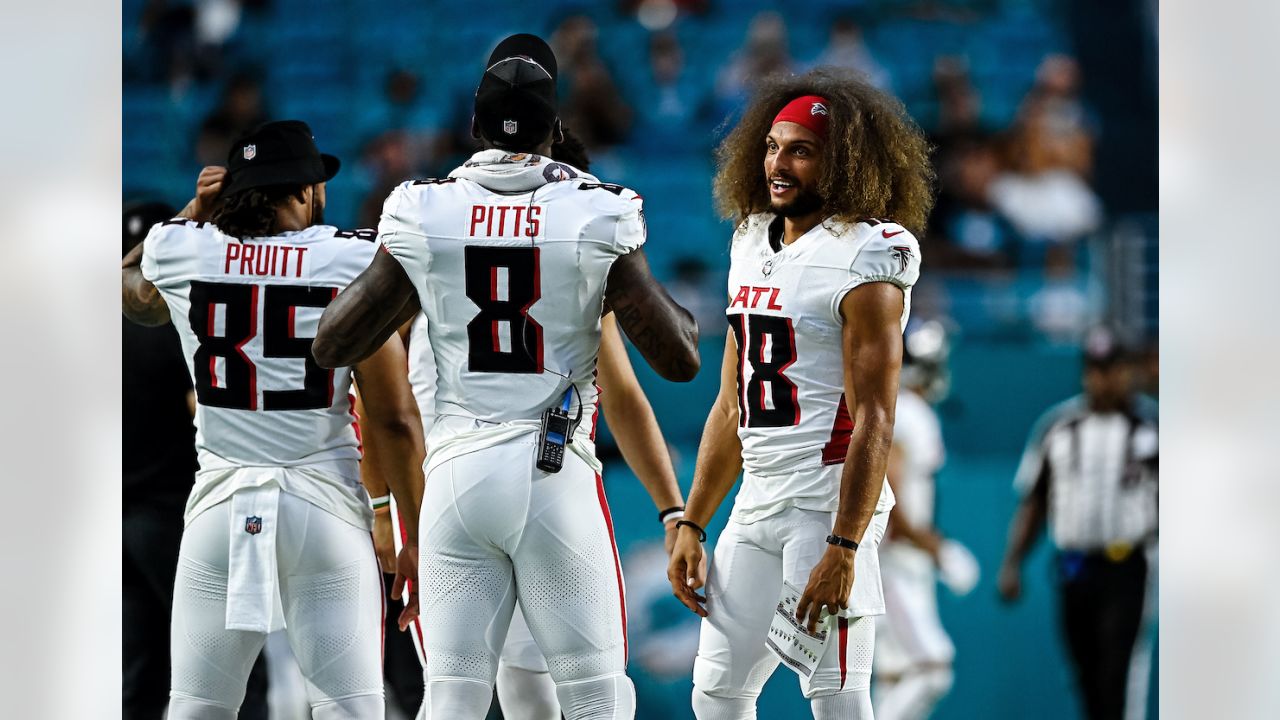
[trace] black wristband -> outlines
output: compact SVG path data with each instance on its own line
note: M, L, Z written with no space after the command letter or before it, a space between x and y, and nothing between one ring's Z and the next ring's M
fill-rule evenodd
M694 529L699 533L699 542L706 542L707 538L707 534L703 528L697 524L688 520L682 519L676 522L676 527L687 526Z
M678 506L674 506L663 510L659 512L658 517L660 524L664 524L668 515L677 512L683 512L686 506L680 505Z
M859 546L856 541L833 534L826 537L827 543L856 551Z

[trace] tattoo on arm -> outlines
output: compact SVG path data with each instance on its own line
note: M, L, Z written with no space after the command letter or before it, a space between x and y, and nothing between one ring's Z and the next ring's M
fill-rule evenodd
M155 326L162 325L170 320L169 310L167 304L155 286L143 277L140 266L143 246L140 242L125 257L122 262L122 310L125 316L135 323L147 326Z
M666 379L679 382L691 380L697 373L700 363L698 352L698 327L691 314L675 302L652 275L642 251L637 250L618 259L610 271L606 292L606 299L620 326L653 368Z

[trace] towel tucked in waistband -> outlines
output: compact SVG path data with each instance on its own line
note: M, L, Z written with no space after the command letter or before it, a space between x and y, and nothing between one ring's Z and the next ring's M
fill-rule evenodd
M283 623L277 600L278 575L276 545L280 488L274 484L240 489L231 497L229 559L225 629L268 633L283 628Z

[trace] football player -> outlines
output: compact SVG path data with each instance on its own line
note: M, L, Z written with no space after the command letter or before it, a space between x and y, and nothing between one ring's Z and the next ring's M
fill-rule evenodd
M556 102L556 59L545 42L531 35L515 35L498 43L477 89L473 129L486 147L444 179L414 181L399 186L386 201L378 235L385 251L326 309L313 351L322 366L342 366L363 359L421 310L438 378L421 519L420 595L428 657L427 705L435 718L483 718L489 707L501 649L517 600L548 667L567 718L628 718L634 715L634 689L625 674L626 642L621 573L591 434L596 412L595 362L599 353L601 316L607 307L649 363L668 380L687 381L698 371L697 324L652 277L641 250L646 230L639 195L621 186L587 181L570 166L546 157L559 131Z
M355 373L367 405L366 428L387 452L381 463L388 483L406 507L414 507L415 448L422 448L421 427L405 374L403 345L387 342L355 367L321 368L311 356L312 337L323 309L370 261L377 249L372 230L349 232L322 224L326 182L339 170L338 159L319 152L305 122L284 121L264 124L232 145L227 168L206 168L183 216L156 225L123 263L123 306L130 319L147 324L175 323L195 386L199 469L187 506L177 574L171 635L172 677L168 715L171 720L235 718L244 694L246 676L269 631L284 628L303 672L314 718L383 718L384 710L381 658L382 585L370 535L372 512L357 469L359 458L348 391Z
M893 429L903 333L921 260L916 234L922 231L932 200L926 142L899 102L849 73L823 68L804 75L764 81L738 125L721 144L715 188L723 211L741 221L731 241L727 337L719 393L706 422L688 503L668 572L675 596L704 619L694 669L693 710L700 720L754 719L756 697L780 660L765 643L785 581L802 591L795 614L811 633L822 619L830 638L811 675L802 675L801 686L816 719L871 718L870 682L875 616L884 612L876 550L894 499L885 479ZM706 526L742 469L745 473L727 527L718 539L709 572L700 570Z
M944 549L955 541L945 541L934 526L935 492L934 475L944 464L945 452L939 419L932 405L946 396L948 382L946 362L949 349L945 330L939 321L929 321L909 329L904 342L906 352L896 410L893 444L887 474L896 502L888 528L888 542L880 549L886 613L877 618L877 639L874 663L876 682L876 715L882 720L920 720L927 718L952 685L952 665L955 649L939 618L937 603L938 566L942 563Z

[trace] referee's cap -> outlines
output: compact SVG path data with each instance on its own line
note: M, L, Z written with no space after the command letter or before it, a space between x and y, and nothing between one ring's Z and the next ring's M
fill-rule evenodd
M1084 362L1087 367L1109 367L1122 360L1126 357L1126 351L1118 336L1112 329L1105 327L1095 327L1086 334L1083 345Z
M509 149L526 150L548 138L558 116L558 102L556 88L558 68L553 51L545 41L534 35L523 33L509 36L500 42L490 56L475 95L475 119L482 135L493 144Z

